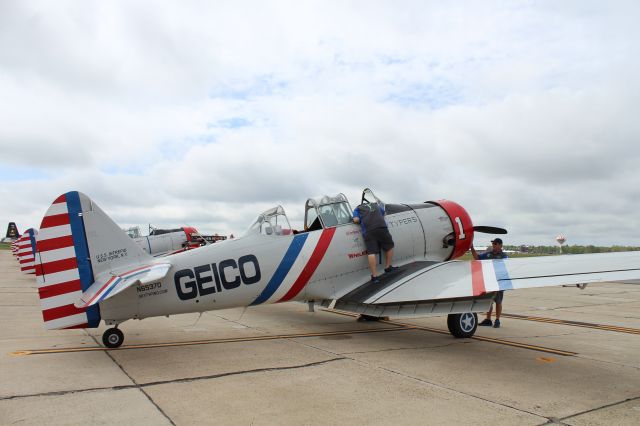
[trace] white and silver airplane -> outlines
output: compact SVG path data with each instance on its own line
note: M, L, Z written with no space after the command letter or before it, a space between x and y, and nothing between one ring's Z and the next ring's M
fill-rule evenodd
M171 255L202 246L206 245L206 241L200 235L196 228L187 226L176 229L166 230L159 229L155 229L147 236L141 236L129 235L137 245L141 247L144 252L155 257L159 257Z
M58 197L47 211L37 237L36 272L44 322L47 329L94 328L103 320L112 327L103 332L103 343L110 348L120 347L125 337L117 327L126 320L290 301L311 302L373 317L448 314L448 328L454 337L471 337L477 329L477 312L487 312L497 291L524 288L640 279L640 252L473 261L457 261L472 245L474 232L507 232L496 227L474 227L466 209L451 201L443 200L412 204L386 204L386 221L395 242L394 263L399 269L380 276L380 283L372 284L361 228L352 221L352 209L344 195L309 198L305 205L305 232L293 231L282 207L278 206L261 213L246 232L237 238L163 258L153 258L143 251L86 195L73 191ZM366 189L362 197L375 197Z

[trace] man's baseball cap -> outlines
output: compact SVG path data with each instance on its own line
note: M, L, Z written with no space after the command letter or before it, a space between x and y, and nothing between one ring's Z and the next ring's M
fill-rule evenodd
M501 238L497 238L491 241L492 243L503 244L503 242Z

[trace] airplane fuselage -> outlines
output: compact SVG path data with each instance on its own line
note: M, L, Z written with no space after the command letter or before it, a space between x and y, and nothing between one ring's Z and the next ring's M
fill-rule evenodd
M333 227L295 234L279 235L252 234L160 259L154 262L171 264L171 268L163 279L142 285L131 287L119 294L100 303L100 316L107 322L120 322L130 318L141 318L289 301L337 299L370 279L366 248L360 226L351 222ZM412 205L387 205L386 221L395 243L393 261L396 266L422 260L440 261L449 259L468 247L462 247L472 240L472 224L463 209L460 215L448 204L428 203ZM380 260L377 268L382 272Z

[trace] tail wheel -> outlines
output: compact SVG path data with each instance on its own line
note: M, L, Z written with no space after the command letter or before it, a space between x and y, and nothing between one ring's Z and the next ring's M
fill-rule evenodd
M102 338L103 343L105 347L112 348L117 348L121 346L124 340L124 335L119 329L115 328L110 328L105 331Z
M477 313L463 313L461 314L449 314L447 320L448 329L453 336L457 338L469 338L474 335L478 325Z

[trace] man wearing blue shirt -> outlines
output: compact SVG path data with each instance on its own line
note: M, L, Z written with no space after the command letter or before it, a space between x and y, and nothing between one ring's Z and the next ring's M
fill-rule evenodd
M471 250L473 258L477 260L492 259L503 259L508 258L507 254L502 250L503 242L499 237L491 241L493 250L478 254L472 245ZM486 319L479 324L481 326L493 326L495 328L500 328L500 319L502 308L503 295L504 291L498 291L494 300L496 307L496 318L494 323L492 323L491 318L493 307L493 303L490 308L490 309L487 313Z
M391 266L392 260L394 243L383 216L385 213L384 207L376 203L364 203L355 208L353 215L354 223L361 225L368 256L368 261L371 273L371 283L379 283L376 270L376 255L380 253L380 249L384 250L386 254L385 273L391 272L397 268Z

